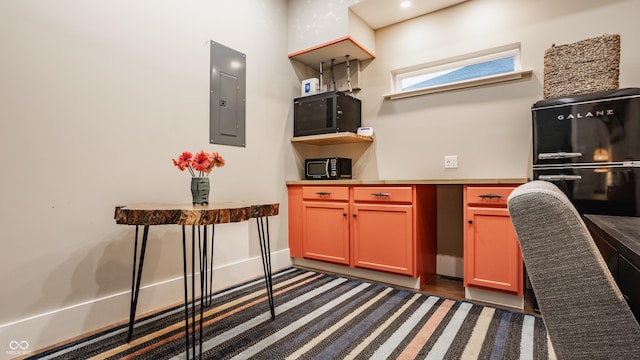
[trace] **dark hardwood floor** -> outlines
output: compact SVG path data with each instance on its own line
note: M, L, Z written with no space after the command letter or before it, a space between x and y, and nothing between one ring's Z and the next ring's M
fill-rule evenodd
M448 298L458 300L465 300L465 293L462 279L455 279L436 275L426 284L421 287L420 291L424 293ZM534 302L532 293L528 292L525 295L525 308L521 310L508 307L502 307L494 304L484 303L477 301L472 302L493 307L507 309L513 311L517 311L534 315L540 315L534 311Z

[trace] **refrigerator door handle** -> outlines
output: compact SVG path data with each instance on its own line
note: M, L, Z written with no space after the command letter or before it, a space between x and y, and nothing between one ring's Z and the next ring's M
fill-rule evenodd
M557 152L553 153L542 153L538 154L538 159L541 160L559 159L563 159L581 157L583 153L577 152Z
M563 175L560 174L556 175L541 175L537 178L540 180L551 181L556 181L563 180L572 181L581 180L583 176L577 175Z

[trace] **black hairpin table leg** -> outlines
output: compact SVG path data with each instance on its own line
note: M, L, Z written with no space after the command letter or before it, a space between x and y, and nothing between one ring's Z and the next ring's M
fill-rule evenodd
M207 233L207 225L203 225L203 233L201 238L200 227L198 227L199 256L200 272L200 309L199 313L200 317L199 330L199 356L202 357L203 330L204 316L204 309L210 307L212 304L213 292L213 281L212 277L213 269L213 255L215 228L215 224L211 224L211 240L209 244Z
M203 235L202 239L199 238L200 269L201 291L201 295L204 299L203 304L206 309L212 305L213 285L212 273L213 271L213 253L215 230L215 225L211 224L211 241L207 241L207 226L203 225Z
M133 265L131 297L130 304L129 325L128 329L127 342L130 342L132 338L136 311L139 294L142 273L149 230L149 225L144 225L143 235L138 268L136 269L138 246L138 225L136 225L135 235Z
M195 238L196 226L192 224L191 255L191 306L189 306L189 289L188 280L189 276L188 267L186 232L184 224L182 230L183 256L183 270L184 292L184 308L185 330L185 345L186 359L190 359L190 348L192 352L192 358L195 359L196 357L195 349L196 345L196 335L195 326L196 322L195 291ZM190 342L189 330L191 326L191 340Z
M196 359L196 310L195 277L195 259L196 261L195 252L195 238L196 226L194 225L192 226L191 257L191 315L191 328L192 332L191 337L192 341L193 359ZM198 226L198 231L200 229ZM187 334L188 336L188 329Z
M186 253L187 249L186 236L185 225L182 225L183 264L184 299L185 309L185 342L186 358L189 359L189 338L188 333L189 319L188 296L188 282L187 261L187 257Z
M188 279L189 275L188 270L186 233L185 227L183 224L182 229L183 257L183 270L184 292L185 338L185 343L186 359L190 359L190 348L192 351L192 358L196 359L195 348L196 344L195 337L195 310L195 278L194 274L195 266L195 227L193 224L191 233L192 237L191 246L191 272L192 276L191 281L191 308L189 305L189 290ZM189 335L189 329L191 325L191 342Z
M271 260L270 243L269 232L268 217L256 217L262 260L268 298L272 320L275 319L275 314L273 294L273 288L271 264ZM265 229L265 222L266 224L266 232Z
M196 344L199 344L198 358L202 357L203 328L204 308L211 306L212 288L213 248L215 229L212 224L211 244L207 238L207 228L205 224L202 232L200 226L192 226L191 257L191 306L189 306L189 293L187 257L187 245L185 228L183 225L183 260L184 282L185 314L185 341L186 359L190 358L190 351L193 359L196 359ZM196 342L196 297L195 276L196 250L198 253L198 258L200 274L199 323L197 328L198 336L198 342ZM196 246L196 230L197 232L198 243ZM191 336L188 335L191 330Z

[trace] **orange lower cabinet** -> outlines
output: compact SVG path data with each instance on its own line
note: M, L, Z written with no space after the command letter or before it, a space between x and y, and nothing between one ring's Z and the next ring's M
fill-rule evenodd
M371 186L363 185L352 186L319 184L315 185L289 186L289 242L292 257L324 261L360 269L373 270L419 279L422 285L435 274L436 240L436 186L416 186L400 185Z
M348 213L349 207L348 203L320 202L308 202L304 201L302 205L302 247L303 257L311 259L320 260L342 264L349 264L350 260L349 251L349 222Z
M415 252L412 215L413 209L411 205L388 205L354 204L352 217L353 239L353 254L354 266L415 276Z
M507 209L474 209L470 208L467 213L468 223L468 238L465 244L465 252L464 256L465 266L465 284L480 286L522 294L522 259L517 238L510 219Z
M523 296L523 261L516 234L510 219L509 213L504 203L510 191L500 194L494 188L483 191L478 191L479 187L474 187L472 191L465 190L464 266L464 287L478 287L486 289L503 291L519 296ZM484 200L488 201L483 205L473 206L473 204ZM467 198L471 195L479 194L480 199Z

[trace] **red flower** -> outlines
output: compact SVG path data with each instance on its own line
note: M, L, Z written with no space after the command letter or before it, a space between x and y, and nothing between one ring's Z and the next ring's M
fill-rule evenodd
M193 159L192 164L193 168L197 171L205 171L210 165L211 164L211 160L208 153L203 150L201 150L201 151L197 153Z
M174 159L172 159L174 165L178 167L181 171L183 171L187 168L189 168L191 164L191 160L193 155L189 152L183 152L178 158L178 160Z

